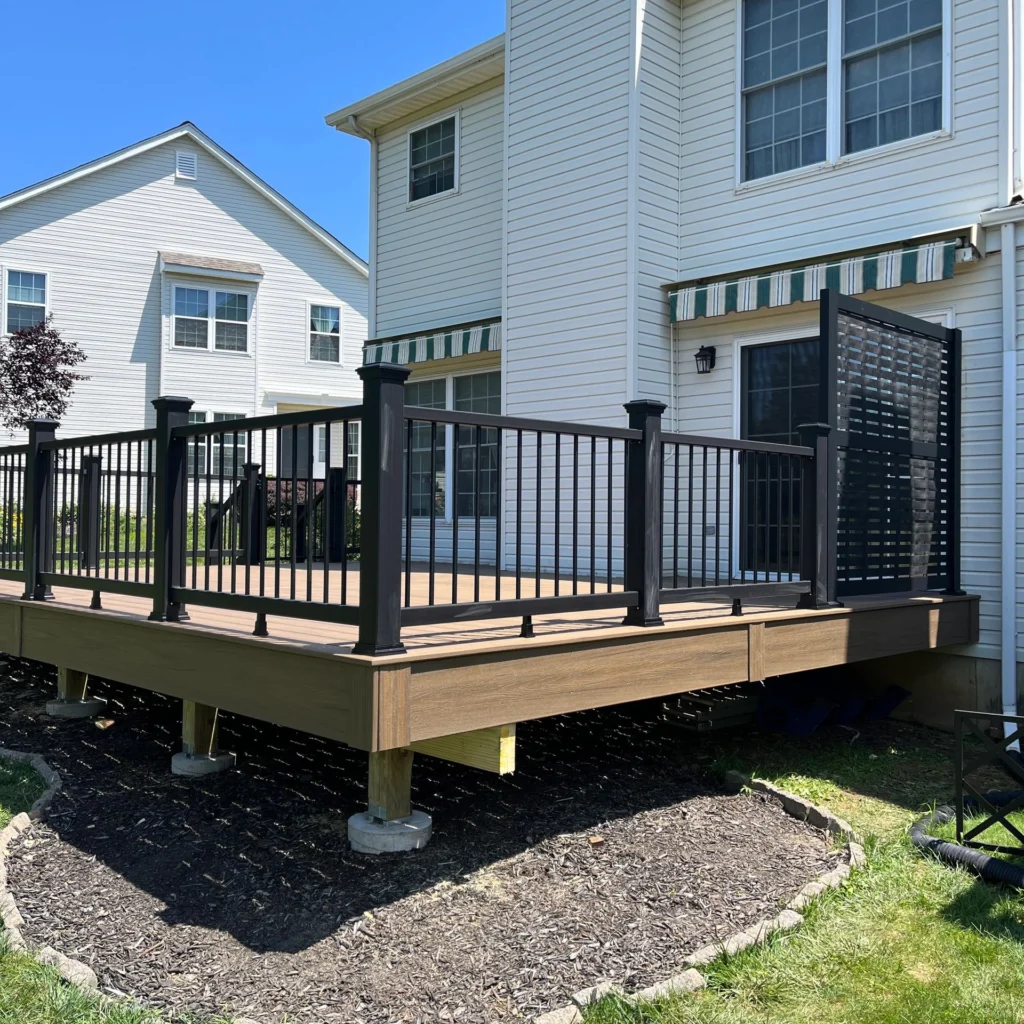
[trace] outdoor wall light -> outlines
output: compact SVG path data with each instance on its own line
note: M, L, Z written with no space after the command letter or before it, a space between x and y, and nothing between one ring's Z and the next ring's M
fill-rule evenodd
M707 374L715 367L715 355L716 351L714 346L705 346L701 345L695 356L696 366L698 374Z

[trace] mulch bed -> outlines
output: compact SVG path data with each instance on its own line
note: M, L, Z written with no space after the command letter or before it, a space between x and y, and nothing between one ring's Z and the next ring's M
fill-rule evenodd
M11 849L10 876L31 943L48 944L94 967L106 992L125 993L175 1014L229 1012L267 1022L501 1021L525 1019L565 1003L572 992L609 978L638 989L676 973L686 953L775 913L805 882L835 864L824 836L759 797L722 795L708 777L701 742L661 719L656 701L520 725L515 774L502 778L420 756L414 771L414 805L434 815L435 837L425 851L396 857L368 858L348 851L346 817L365 803L365 755L328 741L230 715L222 717L222 746L239 754L238 770L197 781L171 776L168 759L179 746L179 701L97 680L92 692L108 699L109 726L48 719L43 704L55 691L55 670L27 661L0 661L0 746L43 753L65 782L46 823L31 830Z

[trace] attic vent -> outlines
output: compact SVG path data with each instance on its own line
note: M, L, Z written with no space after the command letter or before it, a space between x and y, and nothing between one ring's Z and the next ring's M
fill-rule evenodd
M176 151L176 177L182 179L195 180L197 177L197 157L195 153L184 151Z

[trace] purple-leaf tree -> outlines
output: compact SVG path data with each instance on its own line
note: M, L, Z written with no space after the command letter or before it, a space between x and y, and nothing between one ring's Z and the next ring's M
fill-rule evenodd
M42 417L62 418L76 383L88 378L74 370L87 358L76 342L63 339L53 324L52 313L41 323L15 332L5 339L0 339L0 420L8 428L23 427L30 419Z

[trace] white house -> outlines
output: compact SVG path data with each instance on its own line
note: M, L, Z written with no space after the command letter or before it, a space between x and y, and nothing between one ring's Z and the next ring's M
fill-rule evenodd
M647 396L666 402L668 427L692 433L790 440L807 415L799 372L802 340L818 335L818 286L828 283L877 303L962 330L962 584L982 596L980 642L927 664L948 674L955 702L997 706L1015 707L1024 596L1022 457L1021 293L1023 289L1021 5L1004 0L507 0L507 33L326 117L329 126L369 140L371 161L369 331L365 360L409 363L413 402L520 415L621 425L625 401ZM702 346L717 353L712 372L698 375L694 356Z
M362 260L193 125L185 123L173 129L0 199L0 328L7 333L51 315L63 337L76 341L88 356L81 369L89 378L77 385L59 436L94 434L152 426L152 398L168 394L193 398L195 422L358 402L361 388L354 370L361 362L367 315L367 266Z

